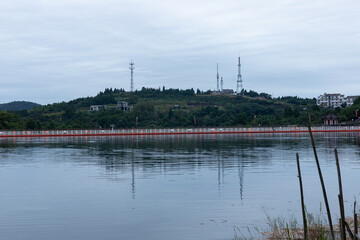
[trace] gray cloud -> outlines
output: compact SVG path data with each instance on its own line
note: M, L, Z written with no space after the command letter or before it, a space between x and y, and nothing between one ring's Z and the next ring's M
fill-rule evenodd
M44 0L38 1L16 0L3 0L0 4L0 77L1 91L0 102L26 99L45 104L84 96L93 95L107 87L130 89L128 64L131 59L135 62L135 87L160 87L214 89L216 85L216 62L219 62L221 74L224 78L226 88L236 88L237 56L241 53L243 69L244 88L271 93L277 96L294 95L305 97L313 97L324 92L341 92L348 95L360 94L359 69L357 65L360 59L360 31L358 10L360 6L360 2L353 0L304 1L266 0L247 1L229 0L224 1L202 0L172 0L164 1L156 0L148 1L142 0L124 1L107 0L103 1L87 0Z

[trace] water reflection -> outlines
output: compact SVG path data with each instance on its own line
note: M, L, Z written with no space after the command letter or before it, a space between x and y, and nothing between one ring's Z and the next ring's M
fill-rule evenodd
M238 174L239 178L240 190L240 197L242 201L243 199L243 187L244 171L244 166L241 164L240 159L239 157L238 160Z
M133 199L136 195L136 178L150 178L155 175L178 174L186 174L197 171L202 168L217 169L218 193L224 188L226 171L228 169L238 168L239 196L243 200L243 187L245 168L266 169L273 164L274 154L278 157L277 161L287 161L288 155L284 160L282 155L278 156L279 153L288 152L301 152L310 150L310 142L307 134L298 134L264 135L259 134L241 135L203 135L147 136L93 137L45 138L26 138L0 139L0 151L4 156L15 151L31 150L37 147L52 149L74 149L81 150L87 157L76 158L76 153L69 161L81 164L94 164L103 167L107 173L105 177L116 180L116 173L131 173L131 188ZM359 146L360 133L332 133L322 134L316 133L315 138L318 148L324 148L327 154L332 154L333 149L342 144ZM2 160L2 164L6 164L6 161Z
M39 232L45 228L54 230L37 239L45 239L49 236L63 236L64 222L68 223L66 230L73 228L73 232L68 231L67 239L96 239L91 233L105 232L104 239L184 239L185 234L189 239L232 239L233 226L245 227L251 224L258 224L260 219L265 219L263 209L267 207L270 211L276 211L273 216L278 216L282 209L298 209L298 184L295 159L295 153L299 151L304 171L304 183L310 210L313 201L318 206L317 194L321 192L314 183L317 179L310 141L307 134L293 134L267 135L247 134L243 135L146 136L92 137L0 139L0 189L3 193L0 214L10 221L0 221L0 230L9 238L26 231L18 222L27 224L32 227L31 231ZM335 168L332 148L338 147L343 170L347 172L344 176L344 183L349 179L355 179L360 165L359 133L346 133L322 134L314 133L321 163L324 167L324 175L330 176ZM336 187L336 178L330 180L329 196L336 195L331 193ZM352 180L346 187L356 189L350 184L356 181ZM79 236L79 229L85 229ZM56 220L53 216L62 216ZM63 216L63 211L70 215Z

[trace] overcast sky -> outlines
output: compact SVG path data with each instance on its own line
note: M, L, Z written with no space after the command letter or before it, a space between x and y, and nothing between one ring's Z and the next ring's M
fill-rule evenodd
M315 97L325 92L338 92L347 95L360 95L360 0L255 0L251 1L239 0L88 0L0 0L0 103L23 100L45 104L70 100L80 97L93 96L106 88L123 88L130 91L130 78L129 61L135 61L134 84L136 90L143 87L190 88L205 90L216 88L216 64L219 63L219 71L224 80L224 87L236 90L237 70L237 57L241 56L244 89L269 93L275 96L286 96Z

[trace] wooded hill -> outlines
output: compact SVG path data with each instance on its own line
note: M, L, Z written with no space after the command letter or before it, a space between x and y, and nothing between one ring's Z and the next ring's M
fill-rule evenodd
M14 101L8 103L0 104L0 111L14 111L29 110L34 109L32 108L37 107L41 105L36 103L24 101Z
M343 109L324 109L317 107L315 98L307 99L295 97L286 97L272 98L269 94L263 93L259 94L253 91L243 91L241 95L213 95L210 91L204 92L197 90L163 89L144 88L140 91L126 92L122 89L114 89L110 88L98 93L96 96L80 98L67 102L56 103L37 107L31 110L0 112L0 129L84 129L109 128L113 125L117 128L161 128L184 127L207 127L256 126L303 125L307 123L310 112L313 124L321 124L323 116L330 111L340 116L340 121L351 121L355 116L355 109L360 108L359 98L353 106ZM134 109L126 112L115 109L107 109L99 111L89 111L91 105L108 105L116 106L117 101L126 101Z

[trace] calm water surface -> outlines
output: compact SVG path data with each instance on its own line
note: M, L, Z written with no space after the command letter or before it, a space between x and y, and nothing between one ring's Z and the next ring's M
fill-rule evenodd
M309 212L318 212L322 198L320 185L309 139L307 134L293 135L215 135L176 136L52 138L0 139L0 239L151 239L233 239L235 226L239 228L245 236L249 235L246 229L253 226L266 227L266 215L274 217L291 215L301 217L300 202L295 153L300 152L306 204ZM338 216L336 165L332 149L338 147L343 178L346 214L350 216L354 198L360 199L360 134L316 134L315 138L333 215Z

